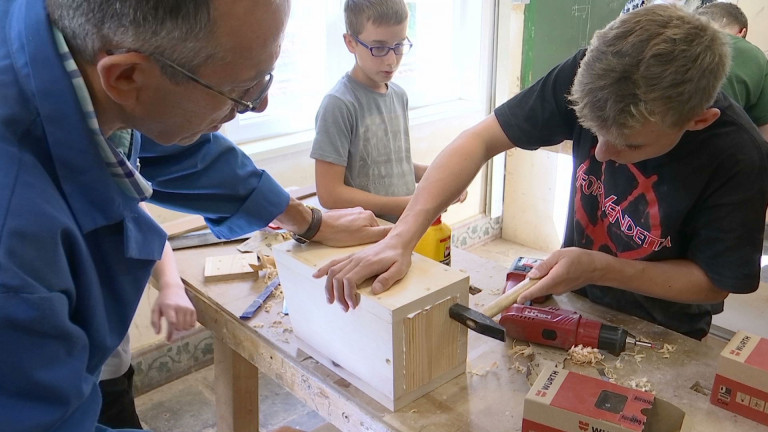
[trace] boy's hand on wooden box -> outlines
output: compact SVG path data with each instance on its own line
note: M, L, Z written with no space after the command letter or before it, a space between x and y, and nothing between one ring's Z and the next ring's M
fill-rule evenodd
M396 282L404 277L411 265L412 251L396 247L394 243L385 239L372 246L351 255L328 262L319 268L312 276L316 278L327 276L325 286L327 303L331 304L335 302L339 303L343 310L348 311L350 307L354 308L359 304L358 285L371 277L376 277L373 282L371 290L373 294L379 294L386 291Z

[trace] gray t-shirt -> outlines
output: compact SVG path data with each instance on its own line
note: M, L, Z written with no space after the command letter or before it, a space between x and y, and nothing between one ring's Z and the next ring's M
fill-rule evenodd
M316 133L311 154L312 158L347 167L344 182L348 186L383 196L408 196L414 193L415 181L408 129L408 101L405 90L391 82L386 93L379 93L356 81L347 72L325 97L316 115ZM390 221L396 221L399 216L385 215L376 215Z

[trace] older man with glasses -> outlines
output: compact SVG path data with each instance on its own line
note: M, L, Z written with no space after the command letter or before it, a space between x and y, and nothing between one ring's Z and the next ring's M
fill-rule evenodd
M304 242L311 240L337 246L377 241L387 233L369 212L351 209L324 213L297 202L229 140L214 132L238 113L263 111L268 105L268 93L289 11L288 0L12 0L0 2L3 32L0 36L0 81L4 102L0 110L0 341L10 349L0 359L0 427L4 432L109 430L96 424L100 400L97 383L102 364L123 339L154 264L160 258L167 235L138 205L147 200L168 208L202 215L218 237L231 238L262 228L274 220Z

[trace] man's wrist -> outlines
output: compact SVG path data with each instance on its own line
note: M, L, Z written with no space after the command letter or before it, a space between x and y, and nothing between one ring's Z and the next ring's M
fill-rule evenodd
M305 231L301 233L292 233L292 238L297 242L301 244L305 244L312 240L318 232L320 228L322 221L322 212L318 209L314 207L310 206L306 206L311 212L311 217L309 225Z

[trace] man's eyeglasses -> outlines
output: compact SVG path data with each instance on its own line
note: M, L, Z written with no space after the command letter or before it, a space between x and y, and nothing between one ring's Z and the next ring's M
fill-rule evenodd
M384 45L378 46L370 46L363 42L356 36L352 35L353 38L364 47L370 51L372 56L377 57L384 57L388 55L390 51L394 51L395 55L399 56L409 52L413 45L409 38L406 36L406 42L402 43L395 44L394 46L388 46Z
M168 65L189 79L205 88L226 98L232 102L237 106L236 111L239 114L243 114L257 110L267 95L273 81L273 74L270 72L262 79L257 82L254 86L247 90L245 97L252 93L258 89L253 98L248 101L236 98L228 95L223 91L217 88L172 62L158 55L154 55L143 53ZM128 52L136 52L141 53L140 51L132 50L109 50L106 55L111 55Z

